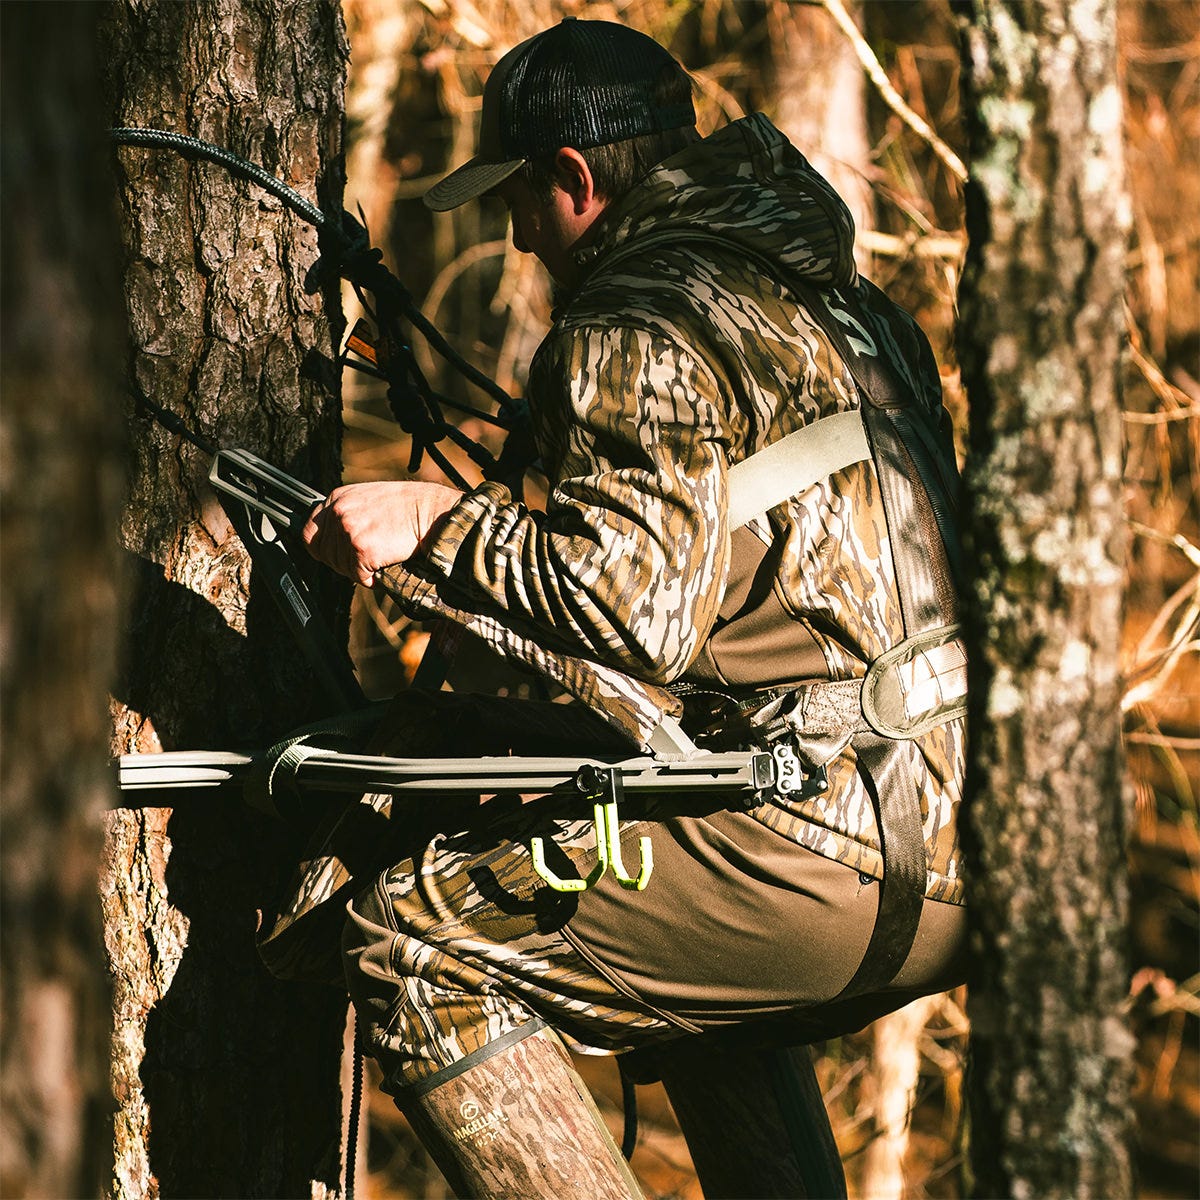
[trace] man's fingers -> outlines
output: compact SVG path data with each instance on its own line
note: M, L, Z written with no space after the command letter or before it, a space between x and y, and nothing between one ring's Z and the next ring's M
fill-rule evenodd
M326 546L326 524L325 519L327 500L313 508L302 530L301 535L303 541L312 556L325 562Z
M422 539L462 496L457 490L422 482L383 482L342 486L312 511L301 533L310 555L342 574L366 586L372 586L376 570L408 559L418 548Z
M373 586L375 572L381 564L374 562L367 548L356 544L355 536L346 524L346 517L337 504L335 495L313 508L301 532L301 537L311 556L338 573L367 587Z
M323 500L313 506L301 531L301 538L306 547L311 549L320 532L320 527L317 520L318 515L324 510L328 500Z
M314 508L303 528L301 536L311 556L341 574L354 578L361 578L361 571L349 538L338 517L326 501Z

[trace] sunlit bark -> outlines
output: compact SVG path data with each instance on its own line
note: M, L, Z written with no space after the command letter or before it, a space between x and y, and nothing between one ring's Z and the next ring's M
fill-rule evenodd
M971 790L972 896L975 960L969 1008L972 1023L972 1159L977 1195L1027 1197L1131 1196L1128 1101L1130 1038L1119 1011L1127 986L1126 808L1120 735L1119 649L1124 548L1118 396L1126 210L1113 0L976 1L970 8L965 67L969 78L972 162L966 205L970 246L961 297L960 349L972 416L967 485L974 592L969 606L973 685Z

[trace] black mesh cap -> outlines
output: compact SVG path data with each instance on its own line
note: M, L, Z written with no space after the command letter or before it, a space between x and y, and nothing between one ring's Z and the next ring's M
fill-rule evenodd
M526 160L570 146L580 150L695 124L695 113L689 96L682 102L662 106L655 99L664 72L682 70L670 54L649 37L619 23L568 19L511 49L494 67L483 92L479 153L426 192L424 202L435 211L447 211L487 192L518 169Z

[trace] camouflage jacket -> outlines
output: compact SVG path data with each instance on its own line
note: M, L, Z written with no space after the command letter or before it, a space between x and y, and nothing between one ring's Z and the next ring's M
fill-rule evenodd
M421 557L384 573L384 583L411 611L457 619L502 652L537 667L641 738L659 714L681 708L664 686L681 683L742 692L813 679L854 680L904 636L895 575L875 467L869 459L824 479L731 536L725 516L728 466L820 416L859 407L859 392L846 364L797 294L797 284L845 290L855 285L850 214L835 193L767 119L758 114L732 124L663 163L607 212L579 258L584 280L561 304L531 367L528 396L550 489L546 513L527 510L494 482L465 494ZM828 764L831 788L817 799L764 804L758 818L791 839L878 878L882 865L873 806L848 746ZM962 898L955 820L960 798L964 734L958 719L908 742L924 822L929 896L957 902ZM940 384L930 358L918 382L925 403L940 407Z

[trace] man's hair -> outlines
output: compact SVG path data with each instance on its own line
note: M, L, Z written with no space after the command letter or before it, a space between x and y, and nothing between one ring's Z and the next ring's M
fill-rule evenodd
M660 163L700 138L694 124L642 135L611 143L579 150L592 174L596 192L610 202L620 198ZM664 108L691 100L691 79L678 63L670 63L662 72L655 87L655 104ZM553 155L528 159L521 168L520 176L540 201L548 202L554 190L554 160Z

